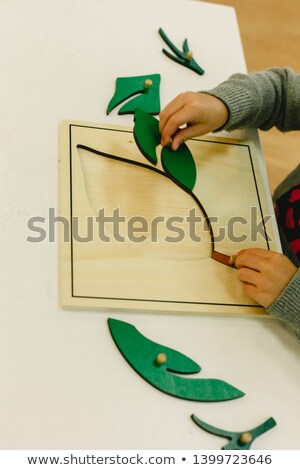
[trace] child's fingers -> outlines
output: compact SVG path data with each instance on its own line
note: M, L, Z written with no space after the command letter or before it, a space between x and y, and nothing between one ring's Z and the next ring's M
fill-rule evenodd
M248 249L244 249L237 253L236 257L238 257L243 254L247 253L262 257L262 258L269 259L272 257L273 252L270 251L266 249L258 248L250 248Z
M159 117L159 129L161 133L162 133L165 128L166 124L169 120L171 116L178 112L184 105L183 100L181 95L180 95L175 98L160 112Z
M179 127L186 124L187 122L187 118L188 118L184 110L185 109L183 109L171 115L167 121L166 122L161 132L161 144L164 146L169 144L170 143L170 139L174 137L174 136L178 130Z
M252 269L250 269L246 267L241 267L238 271L237 275L239 280L244 283L250 284L257 287L257 286L259 282L259 278L260 274L256 271Z
M254 300L258 301L257 296L257 287L254 285L246 283L243 283L243 287L244 293Z
M255 253L250 252L249 250L245 250L244 252L241 252L236 255L235 264L235 265L238 269L242 269L240 268L245 267L254 270L258 272L262 271L265 266L266 262L268 258L266 258L263 256L258 255Z
M267 308L275 301L297 271L296 267L285 255L271 251L260 249L243 250L236 255L235 265L238 269L238 278L243 284L244 292L250 297L266 308Z
M175 133L172 138L172 142L171 147L174 152L183 142L196 136L205 133L205 127L199 124L200 125L193 125L185 127L186 128L178 129Z
M173 113L169 117L162 128L161 133L161 144L164 146L170 143L171 137L174 141L176 134L180 133L180 126L184 126L189 123L191 118L189 110L186 106ZM192 134L191 135L190 128L187 132L186 138L190 138ZM187 127L184 127L184 130L187 130Z
M242 282L243 288L244 293L251 298L260 304L265 307L271 303L273 297L265 288L265 280L260 272L254 270L246 267L240 267L237 274L239 280Z

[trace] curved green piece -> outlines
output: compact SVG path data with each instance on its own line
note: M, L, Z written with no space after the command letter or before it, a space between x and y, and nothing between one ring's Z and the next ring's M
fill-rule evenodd
M156 164L157 162L156 147L160 144L161 140L161 135L159 131L159 121L149 114L140 109L136 109L134 119L135 122L133 131L135 140L137 145L142 153L151 163Z
M195 184L197 175L196 166L192 155L189 149L184 142L175 152L169 147L163 147L161 153L161 160L164 170L169 177L186 190L192 191ZM136 143L142 153L151 163L156 164L158 160L156 153L156 149L161 141L161 135L159 131L159 121L149 114L140 109L136 109L134 119L135 123L133 131Z
M181 353L152 341L143 336L133 325L125 322L109 318L108 323L111 334L117 346L124 357L137 373L152 385L163 392L176 397L196 401L206 401L211 402L228 400L241 397L244 393L225 382L215 379L191 379L173 374L191 374L199 372L201 369L199 365L189 358ZM166 356L166 361L158 364L158 356L162 354Z
M134 113L136 108L140 108L151 114L158 114L160 111L160 95L159 91L160 85L160 74L152 74L148 75L127 77L121 77L117 78L115 92L107 107L107 115L117 106L124 101L132 97L134 97L124 104L120 109L118 115ZM147 80L151 81L152 85L148 87L144 86Z
M183 51L181 51L173 44L165 33L161 27L158 32L162 38L170 48L175 55L173 55L169 52L163 48L163 53L169 57L172 60L192 70L198 74L202 76L205 72L193 58L187 58L187 53L189 50L187 39L184 40L183 47Z
M270 418L260 425L252 429L242 432L234 432L226 431L210 425L203 421L198 418L193 414L191 417L196 424L203 429L212 434L228 438L231 441L225 446L221 449L228 450L245 450L250 449L253 442L257 437L271 429L276 425L276 421L272 417Z
M175 152L169 147L162 147L161 157L162 165L166 173L180 185L187 189L191 191L194 187L196 181L197 173L196 166L192 154L184 142Z

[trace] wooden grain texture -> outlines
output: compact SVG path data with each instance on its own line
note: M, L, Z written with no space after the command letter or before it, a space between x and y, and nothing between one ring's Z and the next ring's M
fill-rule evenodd
M158 162L156 167L147 161L134 141L132 128L65 122L62 127L61 182L61 214L72 223L72 239L62 243L62 302L64 306L91 307L96 308L204 313L262 313L263 309L259 307L244 294L235 269L211 259L213 249L230 256L241 249L257 246L268 249L268 244L261 234L253 234L253 227L268 213L268 209L254 145L245 142L213 138L192 140L187 143L196 163L197 178L193 193L195 197L171 180L163 168L158 147ZM112 217L116 210L120 222L108 220L100 226L98 217L101 210L106 217ZM265 227L272 240L269 244L270 249L277 249L270 220ZM210 217L212 233L207 228L206 214ZM189 223L192 215L194 223Z
M300 34L299 22L300 16L300 0L212 0L207 0L207 3L213 3L231 6L235 8L240 30L247 66L249 72L258 71L273 66L291 67L300 74L300 56L299 52ZM283 134L276 129L265 132L259 132L266 163L269 182L272 192L282 180L299 162L299 133L295 131Z

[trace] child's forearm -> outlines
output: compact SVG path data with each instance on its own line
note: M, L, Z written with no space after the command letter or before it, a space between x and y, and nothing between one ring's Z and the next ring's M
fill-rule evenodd
M214 96L222 100L228 106L230 113L230 117L223 129L230 131L238 128L255 127L265 130L275 126L282 131L300 129L300 75L295 74L290 68L275 68L275 67L262 72L257 72L249 75L241 74L234 74L227 81L222 83L213 89L205 92Z

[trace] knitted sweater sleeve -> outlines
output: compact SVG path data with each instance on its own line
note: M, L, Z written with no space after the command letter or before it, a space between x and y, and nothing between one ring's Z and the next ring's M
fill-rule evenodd
M274 126L283 131L295 130L300 129L300 75L295 74L290 68L277 68L273 67L265 71L247 75L241 74L234 74L230 78L213 89L205 92L222 100L229 109L229 118L223 129L229 131L240 128L254 127L267 130ZM286 323L300 340L300 268L281 294L268 309L269 313ZM293 173L297 172L297 182L288 180L290 186L299 182L299 167Z
M214 88L203 93L211 94L222 100L227 106L229 110L229 118L223 129L230 131L238 128L255 127L266 131L275 125L280 131L286 131L300 129L300 74L297 74L288 68L280 68L274 67L261 72L257 72L247 75L238 73L233 75L226 81Z
M296 273L291 280L287 286L273 304L269 307L267 311L272 315L278 318L286 323L294 332L300 341L300 269L298 269Z

